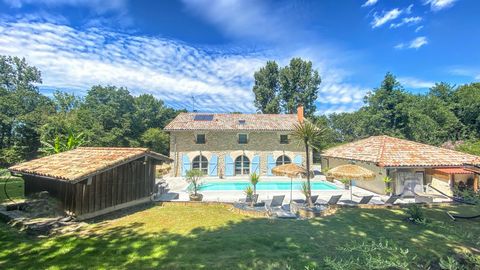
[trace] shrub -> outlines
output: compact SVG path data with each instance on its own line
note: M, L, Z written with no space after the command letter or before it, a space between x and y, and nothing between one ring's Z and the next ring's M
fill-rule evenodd
M440 268L446 270L459 270L464 269L460 264L454 257L448 256L448 257L440 259L439 264Z
M250 182L253 186L253 194L256 194L256 186L260 180L260 175L259 175L255 172L250 175Z
M426 218L423 210L422 207L417 204L413 204L409 205L406 211L409 216L408 220L409 219L412 222L416 224L425 224L427 220Z

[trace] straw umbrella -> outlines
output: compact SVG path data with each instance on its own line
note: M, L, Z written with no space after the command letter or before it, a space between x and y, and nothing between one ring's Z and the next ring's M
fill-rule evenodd
M302 167L295 164L289 163L291 164L284 164L273 168L272 171L273 174L279 176L286 176L290 177L291 183L290 201L292 201L293 185L293 177L295 177L305 175L306 175L307 170Z
M360 166L352 164L348 164L346 165L341 165L332 169L330 169L327 173L328 176L333 177L339 179L343 179L345 178L350 180L350 192L351 198L350 198L352 201L352 190L351 183L352 179L359 180L371 180L375 178L376 174L373 172Z

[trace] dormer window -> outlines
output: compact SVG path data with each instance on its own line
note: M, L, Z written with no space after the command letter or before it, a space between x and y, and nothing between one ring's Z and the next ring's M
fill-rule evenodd
M197 134L196 137L196 144L205 144L206 142L206 138L205 134Z
M247 134L238 134L238 143L241 144L247 144L248 142L248 138Z
M239 125L245 125L245 121L246 123L245 119L241 119L238 121Z

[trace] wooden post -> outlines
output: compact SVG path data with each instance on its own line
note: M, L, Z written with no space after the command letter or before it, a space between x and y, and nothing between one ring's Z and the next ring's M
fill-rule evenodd
M479 175L477 174L475 174L473 186L473 190L476 192L478 191L479 177Z

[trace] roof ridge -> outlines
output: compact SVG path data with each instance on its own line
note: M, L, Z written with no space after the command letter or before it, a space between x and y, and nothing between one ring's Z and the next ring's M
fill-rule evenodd
M381 145L380 145L378 161L377 161L379 165L383 165L384 164L384 160L385 144L385 140L390 137L385 135L381 135L383 136L380 136L382 141L381 140Z

